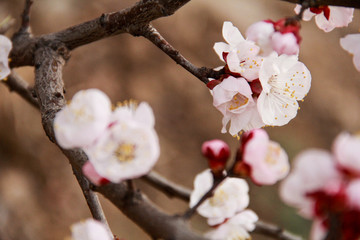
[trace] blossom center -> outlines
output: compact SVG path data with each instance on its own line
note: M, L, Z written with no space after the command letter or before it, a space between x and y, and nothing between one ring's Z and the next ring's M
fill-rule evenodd
M270 143L268 146L268 148L267 153L265 158L265 162L270 165L276 165L278 161L276 160L280 158L279 157L281 152L281 148L279 146L275 145L274 145Z
M218 189L217 191L216 189L214 196L209 199L209 201L210 205L215 206L221 205L225 203L229 198L229 195L222 189Z
M125 144L120 144L116 150L114 152L115 157L121 162L125 162L132 161L135 157L135 146L134 144L124 143Z
M232 99L230 103L230 105L228 109L231 111L231 110L235 110L247 104L249 99L243 95L242 95L239 93L237 93Z

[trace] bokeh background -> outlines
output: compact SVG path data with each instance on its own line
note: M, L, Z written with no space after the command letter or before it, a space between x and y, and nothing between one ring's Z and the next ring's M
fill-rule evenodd
M218 138L228 141L234 153L239 143L228 134L220 134L222 116L212 105L212 98L207 88L198 80L176 64L167 56L145 39L123 34L81 47L72 52L72 56L66 65L64 75L68 100L80 89L98 88L108 94L114 103L131 98L149 102L155 113L157 131L160 139L161 155L155 170L172 180L191 188L195 175L206 168L206 161L200 156L200 148L203 141ZM91 216L66 158L61 153L46 137L42 128L38 111L14 93L10 93L5 85L0 85L0 239L61 240L70 235L70 225ZM353 66L351 56L340 48L338 39L348 33L358 32L359 18L356 10L354 20L350 27L326 33L316 28L314 21L302 23L302 39L300 59L310 69L313 80L310 92L303 103L297 117L286 126L266 129L273 140L279 141L292 159L301 151L308 148L321 148L330 149L334 137L342 131L355 132L360 129L360 75ZM222 64L212 49L214 42L223 41L221 30L223 21L232 21L243 33L252 22L270 18L274 20L293 14L294 5L278 0L193 0L173 16L156 20L153 24L166 39L196 66L216 67ZM31 24L34 35L47 34L98 17L105 12L116 11L132 5L136 1L124 0L35 0L31 14ZM251 185L251 208L255 210L262 220L275 223L307 238L311 223L298 216L295 210L284 205L278 197L278 186L262 187ZM114 233L129 240L151 239L105 199L101 197L104 209ZM187 204L177 199L169 199L140 180L136 180L136 185L161 207L170 213L178 213L187 209ZM16 18L18 24L25 0L0 0L0 20L10 15ZM32 66L15 69L25 79L33 85L34 77ZM205 221L197 215L192 222L193 227L201 231L206 228ZM254 236L254 239L270 239L262 236Z

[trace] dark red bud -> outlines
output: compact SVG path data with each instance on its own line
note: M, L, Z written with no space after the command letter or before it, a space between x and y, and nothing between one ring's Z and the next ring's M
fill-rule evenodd
M202 154L208 159L208 163L210 168L214 174L215 176L220 175L222 175L222 173L226 166L227 161L230 155L230 149L228 145L228 144L223 141L218 139L214 139L214 140L207 141L203 143L202 148Z
M260 79L257 79L253 80L253 81L249 83L251 89L253 93L253 97L258 97L262 91L262 86L259 80Z

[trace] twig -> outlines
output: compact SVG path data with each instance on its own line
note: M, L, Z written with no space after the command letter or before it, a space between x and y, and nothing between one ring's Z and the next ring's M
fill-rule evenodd
M199 68L195 66L185 58L172 46L167 42L155 28L150 25L137 29L133 34L138 35L138 34L143 36L146 38L159 48L171 58L178 64L180 65L203 82L206 83L205 84L209 82L208 77L220 78L220 74L216 71L205 67Z
M90 184L88 180L83 176L81 172L79 172L77 168L73 167L73 172L82 190L84 196L93 218L101 222L106 226L107 230L112 237L114 235L111 231L104 213L97 195L90 188Z
M152 171L150 173L143 177L143 179L153 186L169 196L170 197L176 197L185 201L189 201L191 192L191 190L186 188L171 181L165 178L156 172Z
M260 221L259 220L256 224L256 227L254 231L252 232L256 233L271 237L275 239L282 240L302 240L302 238L291 233L277 226Z
M21 16L22 18L21 26L19 32L30 32L30 10L32 3L33 5L33 0L26 0L25 7L23 12Z
M33 106L36 108L39 108L38 102L36 98L35 99L32 93L32 90L28 83L23 79L14 71L12 71L12 73L8 76L6 81L1 81L10 89L8 90L13 91L17 93Z
M212 197L216 189L223 181L223 180L227 178L227 175L225 175L220 178L214 178L213 184L212 186L202 197L193 207L189 209L184 213L182 217L185 219L189 219L196 211L199 206L205 201L209 198Z

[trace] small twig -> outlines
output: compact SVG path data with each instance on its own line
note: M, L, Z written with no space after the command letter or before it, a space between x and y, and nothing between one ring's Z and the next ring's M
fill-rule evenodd
M8 90L13 91L17 93L33 106L38 109L39 109L39 105L37 99L33 96L31 87L30 87L28 83L23 79L14 71L12 71L12 73L8 76L6 81L1 81L10 89Z
M150 173L143 177L143 179L156 188L164 193L170 197L176 197L185 201L189 201L191 192L191 190L186 188L171 181L165 178L156 172L152 171Z
M30 10L32 3L33 5L33 0L26 0L25 7L23 12L21 16L22 18L21 26L19 32L24 32L22 33L28 32L29 34L30 30Z
M341 239L342 234L341 227L340 214L338 213L331 213L328 218L329 222L329 226L328 228L329 230L324 239L325 240L336 240Z
M90 184L88 180L84 177L82 173L77 170L77 168L73 167L73 172L82 190L84 196L93 218L101 222L106 226L107 230L112 237L113 235L109 226L102 208L100 203L98 197L95 192L93 192L90 188Z
M205 84L209 82L209 77L216 78L216 79L220 77L220 73L211 69L204 67L199 68L195 66L179 53L179 51L175 49L171 44L166 41L156 29L150 25L140 28L132 34L135 35L141 35L146 38L159 48L177 63L203 82Z
M277 226L260 221L259 220L256 224L256 227L254 231L252 232L256 233L271 237L275 239L282 240L301 240L303 239L299 236L293 234Z
M225 175L220 178L214 178L213 186L212 186L194 206L186 211L183 215L182 217L185 219L189 219L196 211L199 206L205 201L209 198L212 197L216 189L216 188L229 176Z

